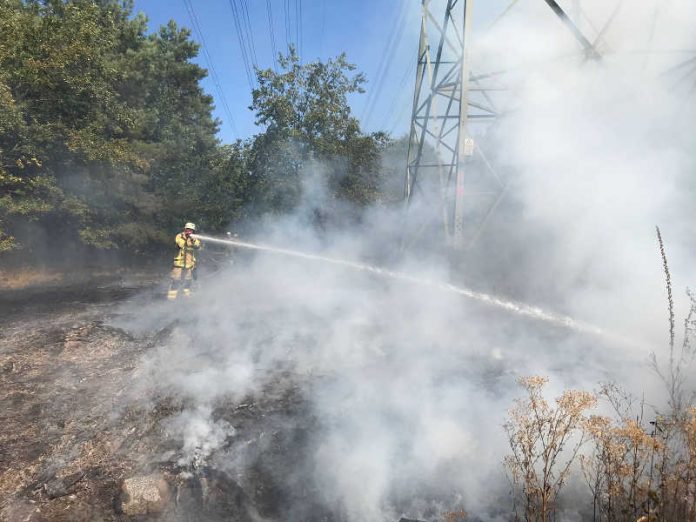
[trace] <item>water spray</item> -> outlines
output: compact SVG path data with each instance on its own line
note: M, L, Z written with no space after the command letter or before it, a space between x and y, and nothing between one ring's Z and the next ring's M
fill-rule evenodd
M356 270L375 274L379 276L407 282L461 295L470 299L523 316L546 322L578 332L590 334L612 339L624 343L635 344L635 343L606 332L594 325L577 320L571 317L546 311L540 308L499 298L491 295L441 281L416 276L354 261L331 257L267 245L232 239L224 239L195 234L194 237L203 241L235 247L266 252L330 264Z

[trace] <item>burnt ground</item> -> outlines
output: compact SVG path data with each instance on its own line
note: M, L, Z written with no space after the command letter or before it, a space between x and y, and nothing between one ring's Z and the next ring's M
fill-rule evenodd
M0 520L11 522L52 520L93 521L131 520L121 510L121 484L125 478L157 472L166 479L172 495L163 512L150 517L162 520L339 520L316 500L310 484L305 488L288 488L294 468L301 465L306 440L314 422L301 390L290 374L281 373L268 380L274 387L258 399L219 404L214 415L235 426L234 439L227 443L264 440L264 445L243 480L205 466L183 469L180 464L181 441L168 437L166 422L185 407L169 396L143 402L122 400L129 393L138 362L144 354L167 341L171 327L135 335L113 326L119 303L135 298L142 302L162 299L162 287L150 277L134 282L106 280L35 289L0 291L0 309L3 319L0 335ZM287 423L285 419L306 417L303 422ZM289 512L289 506L304 506L301 512Z
M232 427L213 453L192 462L180 434L168 428L194 407L183 399L160 390L142 389L144 361L158 361L154 354L168 353L186 323L183 303L166 303L161 277L145 274L127 279L108 277L26 289L0 290L0 470L0 521L113 521L140 520L122 512L122 484L128 478L156 474L166 481L169 491L165 504L149 515L149 520L184 521L232 521L337 522L349 519L341 506L323 497L321 485L312 483L312 452L325 429L309 399L313 386L320 386L324 375L294 372L291 366L256 370L255 381L261 383L251 396L215 400L211 420ZM454 368L442 378L470 379L492 394L507 375L505 368L487 359ZM451 508L453 495L427 489L427 476L419 493L436 499L432 508L427 507L427 520L443 520L439 506ZM149 307L157 319L134 329L133 317ZM212 357L206 364L215 365L215 352L204 345L201 352L192 352L194 357ZM410 498L397 498L409 513ZM233 461L242 454L244 460L238 467ZM502 504L495 513L506 512Z

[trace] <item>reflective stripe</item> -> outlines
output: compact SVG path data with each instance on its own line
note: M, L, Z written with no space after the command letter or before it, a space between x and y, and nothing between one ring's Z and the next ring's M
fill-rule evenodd
M167 299L170 300L174 300L176 299L178 294L178 290L169 290L167 294Z

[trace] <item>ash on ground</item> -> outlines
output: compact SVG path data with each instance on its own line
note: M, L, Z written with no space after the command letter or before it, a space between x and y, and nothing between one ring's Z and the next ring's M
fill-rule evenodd
M113 282L99 287L77 286L40 291L4 291L0 303L5 319L0 341L0 521L80 520L103 521L149 518L165 520L228 520L249 521L272 520L338 520L327 506L321 505L310 483L299 489L295 483L298 471L306 461L304 453L314 423L299 383L291 374L280 372L268 380L266 398L219 402L213 416L235 427L222 447L244 446L248 469L243 477L213 466L215 454L201 461L182 464L182 443L167 430L167 425L186 405L167 395L141 402L129 398L138 361L146 352L166 343L175 326L134 334L110 325L117 322L114 303L137 296L142 300L160 301L163 290L152 282L146 290Z

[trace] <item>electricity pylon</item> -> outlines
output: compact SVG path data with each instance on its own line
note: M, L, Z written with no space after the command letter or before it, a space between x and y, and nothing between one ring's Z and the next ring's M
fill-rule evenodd
M432 210L438 207L448 244L458 249L473 245L505 193L507 185L488 159L482 143L490 126L500 115L493 98L494 91L503 90L499 87L485 84L498 75L490 74L474 75L470 69L469 53L473 0L422 0L422 12L415 89L413 103L406 174L405 198L409 209L417 193L430 198L425 204ZM565 13L556 0L543 0L572 34L581 46L585 59L601 60L597 47L579 30L580 6L579 1L573 2L576 23ZM429 224L421 216L409 216L409 234L413 235L413 218L424 220L421 227L415 226L415 235ZM436 13L436 6L444 7L444 12ZM424 190L424 184L429 186L430 190Z
M422 14L406 173L405 194L408 210L417 199L421 207L419 212L407 213L407 242L414 242L433 221L432 216L440 213L448 245L461 249L473 245L506 192L507 182L501 177L484 152L487 132L501 115L493 99L495 91L505 90L489 83L505 71L476 75L471 72L469 55L473 0L422 0ZM583 17L587 18L579 0L571 2L572 16L568 15L557 0L539 0L547 5L580 46L580 59L598 61L604 59L600 50L607 31L621 10L624 0L614 0L611 14L604 24L581 24ZM689 56L666 72L688 73L677 80L676 85L692 74L696 58ZM597 33L591 39L584 29ZM504 15L517 1L512 0ZM653 35L647 44L649 51Z
M476 238L476 231L499 200L505 186L493 169L475 140L470 128L473 123L494 121L498 114L487 89L481 85L481 79L471 75L468 53L473 0L445 0L444 16L436 14L432 4L443 4L443 0L422 0L422 14L415 89L410 130L405 192L407 206L411 206L412 200L418 192L432 200L427 204L430 208L439 206L446 238L453 247L461 248ZM470 200L480 196L486 201L471 205L479 215L470 219ZM431 191L424 190L424 183L429 184Z

